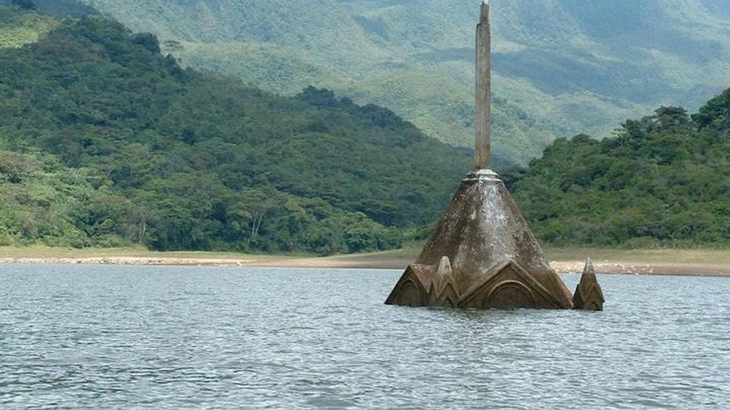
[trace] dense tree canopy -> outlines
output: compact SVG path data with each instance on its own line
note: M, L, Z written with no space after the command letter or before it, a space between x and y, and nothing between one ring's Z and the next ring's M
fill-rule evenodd
M0 161L0 205L3 209L0 225L0 243L40 242L77 246L102 246L141 243L155 249L340 252L386 249L399 246L406 231L432 222L443 209L461 176L469 169L469 157L425 135L383 107L357 105L326 90L307 88L295 97L279 97L230 79L182 69L173 57L161 55L157 39L149 34L134 34L120 24L98 17L85 17L78 20L67 19L40 42L18 49L0 49L0 148L4 149Z
M698 113L690 117L683 108L675 107L660 107L653 115L637 120L627 120L617 131L615 137L597 141L581 134L569 140L559 139L546 149L542 158L533 161L527 169L510 172L519 182L512 181L515 197L536 234L547 242L560 245L639 246L663 246L730 245L730 116L730 89L707 103Z

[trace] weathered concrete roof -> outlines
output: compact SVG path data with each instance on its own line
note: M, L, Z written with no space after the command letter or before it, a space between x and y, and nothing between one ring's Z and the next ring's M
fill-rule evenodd
M422 265L437 265L444 255L449 258L454 275L458 278L458 292L462 294L494 266L508 261L513 260L554 296L561 304L568 307L572 306L572 294L549 265L537 241L503 183L494 172L487 170L479 170L469 174L464 180L422 251L414 263Z

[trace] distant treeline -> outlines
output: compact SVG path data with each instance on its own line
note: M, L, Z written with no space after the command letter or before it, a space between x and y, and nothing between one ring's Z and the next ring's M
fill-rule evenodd
M42 243L55 246L94 247L142 244L155 250L213 250L334 253L380 250L399 247L406 238L424 239L472 163L468 154L428 137L384 107L360 106L327 90L308 87L294 97L280 97L246 85L237 80L181 68L173 56L162 56L157 38L149 33L134 34L119 23L95 16L65 20L37 43L0 52L0 245ZM635 246L730 246L730 89L690 116L680 107L660 107L653 116L624 122L614 137L599 141L585 135L558 139L527 167L502 170L502 176L539 239L551 245Z
M116 22L94 16L65 20L38 43L0 53L0 244L42 243L63 246L120 246L137 243L159 250L217 250L336 253L388 249L400 246L405 235L436 219L471 162L466 154L428 137L386 109L371 105L359 106L346 99L337 99L331 91L308 88L292 98L275 96L232 79L182 69L173 57L161 55L157 39L151 34L134 34Z
M637 120L627 120L617 131L615 137L597 141L585 135L578 135L569 140L560 138L545 150L542 158L532 161L527 169L513 169L504 175L533 230L542 240L555 245L619 246L626 247L709 246L730 246L730 89L710 101L691 117L680 107L660 107L653 115Z

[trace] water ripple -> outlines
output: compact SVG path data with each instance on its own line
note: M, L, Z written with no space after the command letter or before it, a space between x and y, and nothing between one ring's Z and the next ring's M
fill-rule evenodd
M0 273L0 408L126 408L419 409L467 409L500 408L518 409L655 408L730 408L730 281L724 278L620 276L600 276L607 301L604 312L514 310L510 311L463 311L393 307L382 303L399 275L399 271L312 270L188 267L46 266L4 265ZM565 280L573 289L579 277L566 275Z

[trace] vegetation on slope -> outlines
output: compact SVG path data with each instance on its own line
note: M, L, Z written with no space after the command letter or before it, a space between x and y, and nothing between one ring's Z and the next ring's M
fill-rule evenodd
M558 245L646 247L712 245L730 247L730 118L730 89L710 101L691 117L680 107L661 107L651 116L625 122L613 137L599 142L582 134L569 140L561 138L545 149L543 157L531 162L529 168L505 174L513 189L515 198L537 236L548 243Z
M265 89L292 96L308 85L329 88L358 102L370 102L390 108L429 134L459 147L472 145L474 28L479 12L478 1L374 0L347 0L311 2L280 0L203 0L194 2L175 0L82 0L135 29L157 33L166 51L173 52L185 65L233 74ZM719 0L690 0L679 2L644 0L589 1L579 0L503 0L491 2L494 39L494 120L495 152L499 159L526 163L556 137L585 133L605 137L621 121L650 114L658 105L678 105L694 110L729 84L730 36L725 28L730 4Z
M309 87L294 97L279 97L245 85L238 80L216 77L181 68L173 56L162 57L157 39L151 34L133 34L120 24L94 16L77 20L67 19L38 43L17 49L0 50L0 202L0 244L37 242L68 246L110 246L140 243L157 250L311 251L323 254L393 248L399 246L405 232L436 220L471 161L467 156L427 136L388 110L373 105L359 106L345 98L336 98L332 92Z
M412 125L377 105L360 106L327 90L308 87L292 98L275 96L229 78L216 77L181 68L174 58L161 56L157 39L149 34L134 34L119 24L95 17L66 21L37 44L0 51L0 227L0 245L41 243L77 247L141 244L156 250L212 250L337 253L391 248L400 245L404 233L436 220L471 161L451 148L424 136ZM536 234L548 244L586 246L730 246L729 206L730 98L730 89L690 116L679 107L661 107L651 116L625 122L613 137L599 142L584 135L558 139L528 166L501 173Z

